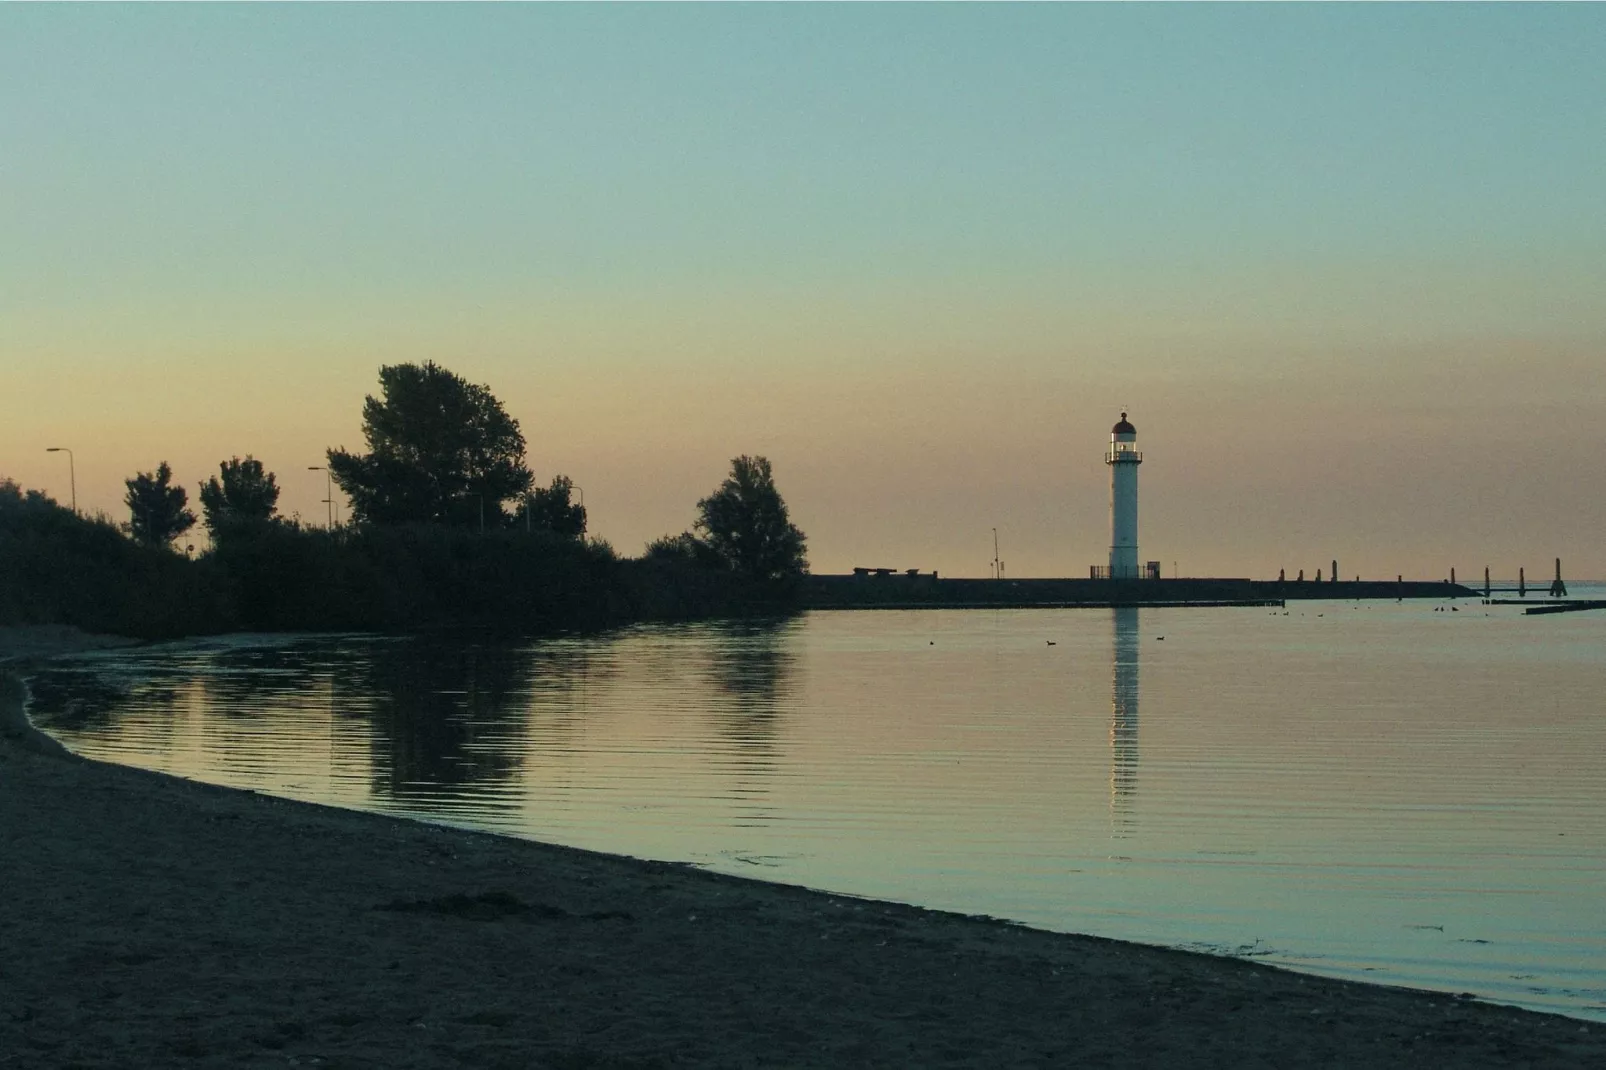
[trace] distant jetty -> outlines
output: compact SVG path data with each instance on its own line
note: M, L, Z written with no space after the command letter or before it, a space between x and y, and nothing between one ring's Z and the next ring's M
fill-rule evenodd
M800 593L802 606L813 609L916 609L1100 607L1131 606L1265 606L1303 599L1367 599L1476 598L1483 592L1463 585L1439 581L1264 581L1235 578L1128 579L1075 579L1071 578L995 579L940 578L936 573L865 568L854 574L804 576Z

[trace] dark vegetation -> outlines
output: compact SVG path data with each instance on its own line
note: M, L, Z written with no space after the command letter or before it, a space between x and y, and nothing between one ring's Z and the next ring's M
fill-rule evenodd
M220 463L220 476L213 477L201 485L200 495L206 527L215 543L238 531L249 531L274 519L280 492L274 474L265 471L263 464L248 455L244 460L236 458Z
M713 556L743 576L759 582L779 582L806 572L805 538L801 530L790 523L788 511L775 486L770 463L766 458L743 456L733 459L731 474L714 493L698 502L700 517L696 524Z
M251 456L228 460L200 488L200 502L213 545L196 559L174 550L172 541L196 523L167 463L127 480L130 522L120 526L105 516L84 518L39 493L0 479L0 624L70 624L87 630L151 638L241 630L415 630L466 626L528 632L598 628L634 620L784 613L795 605L798 577L806 567L803 534L789 522L766 459L737 457L725 484L698 504L697 532L656 540L640 559L620 558L606 541L587 538L585 507L572 502L573 481L560 474L548 487L532 489L520 428L490 393L431 363L382 368L380 397L365 400L366 454L329 450L331 476L352 500L353 524L320 529L277 515L277 478Z
M363 432L370 450L365 455L332 448L327 455L332 477L350 499L354 522L381 524L432 523L500 527L508 522L502 503L528 491L533 477L524 463L525 441L517 420L510 417L486 387L471 384L431 361L421 365L402 364L380 368L381 397L367 396L363 411Z
M125 503L130 511L129 532L135 540L153 547L167 546L174 538L187 532L196 523L196 517L187 507L187 492L181 487L171 486L171 467L163 460L155 472L139 473L125 481L126 488Z
M0 624L45 623L71 624L89 631L152 637L163 637L221 630L230 622L227 603L211 572L162 545L152 545L104 518L83 519L36 491L25 492L10 480L0 480Z

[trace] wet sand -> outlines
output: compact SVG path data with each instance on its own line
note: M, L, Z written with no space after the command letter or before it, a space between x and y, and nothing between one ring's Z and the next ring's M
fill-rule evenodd
M1606 1066L1606 1025L1486 1005L1448 995L1325 980L1245 962L1075 936L711 874L678 865L633 860L281 800L83 760L38 746L16 709L22 690L13 683L0 700L0 767L0 1067L293 1066L353 1067L1144 1066ZM69 634L43 643L0 631L0 655L42 656L87 641Z

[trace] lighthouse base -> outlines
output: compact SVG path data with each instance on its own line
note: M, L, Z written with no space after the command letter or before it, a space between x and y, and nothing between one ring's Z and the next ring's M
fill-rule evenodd
M1093 565L1089 567L1089 578L1097 580L1126 579L1161 580L1161 562L1157 561L1144 562L1140 569L1135 567L1118 574L1113 566Z
M1136 546L1111 546L1109 558L1109 572L1111 578L1124 579L1135 579L1141 576Z

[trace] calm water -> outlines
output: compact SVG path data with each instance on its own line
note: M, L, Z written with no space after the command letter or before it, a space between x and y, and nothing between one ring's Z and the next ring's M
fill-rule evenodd
M80 658L34 677L34 719L81 753L215 782L645 857L684 860L728 872L1025 921L1036 926L1249 956L1311 972L1475 993L1488 998L1606 1020L1606 611L1538 617L1476 603L1299 603L1288 608L814 613L784 623L638 627L605 637L517 643L329 637L235 639Z

